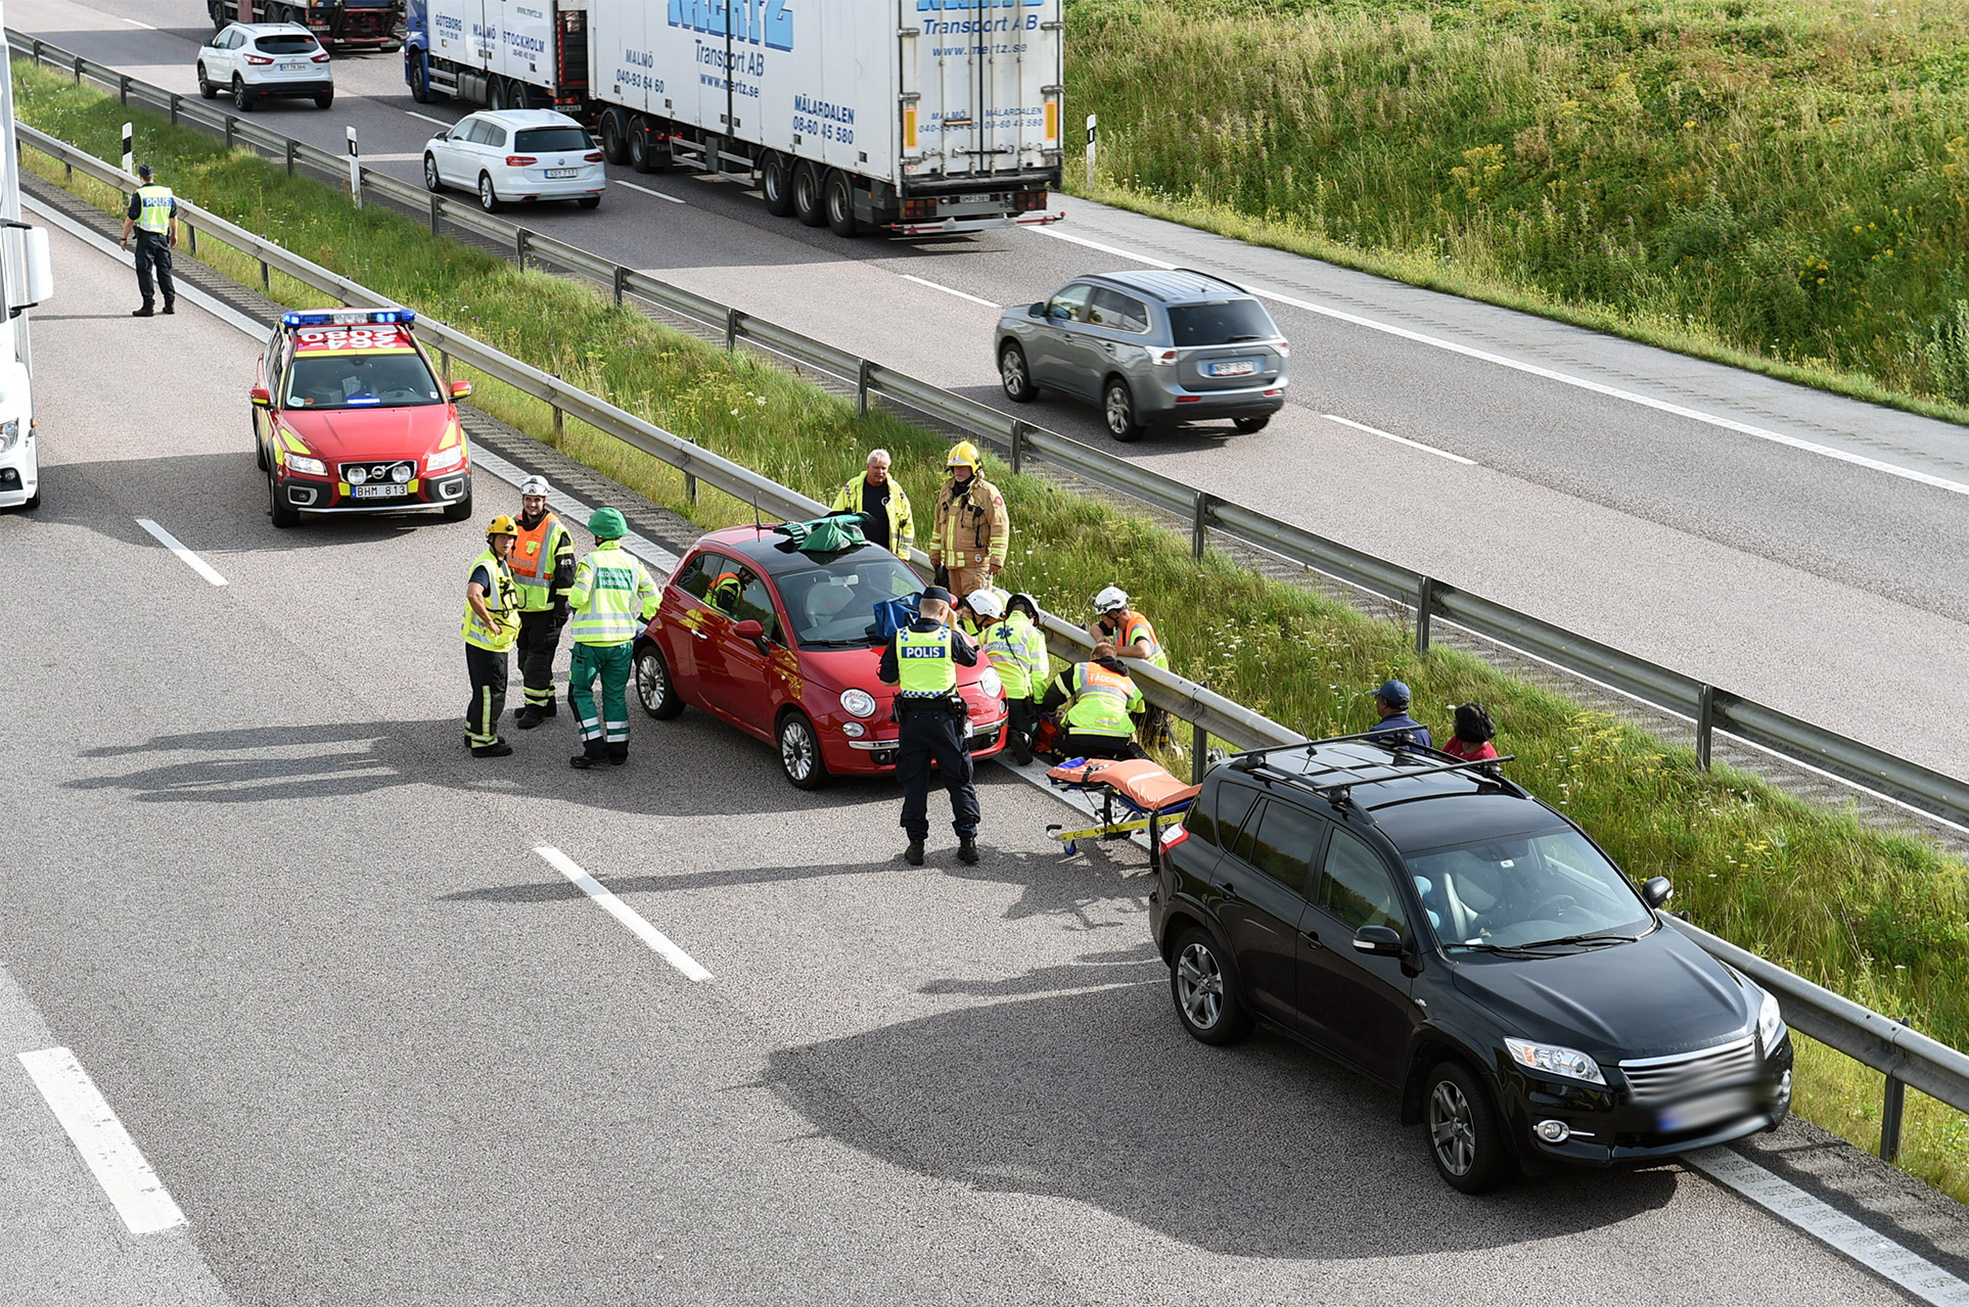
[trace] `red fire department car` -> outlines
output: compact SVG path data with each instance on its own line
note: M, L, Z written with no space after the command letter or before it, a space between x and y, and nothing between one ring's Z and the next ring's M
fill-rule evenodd
M862 545L834 553L809 553L772 529L747 526L714 531L699 540L663 589L660 608L633 648L636 691L647 714L659 719L674 719L688 703L776 747L785 776L800 789L816 789L836 775L893 773L897 757L899 728L890 718L894 689L876 678L887 639L876 634L876 605L921 591L923 583L897 556L876 545ZM977 666L957 668L958 690L970 710L965 732L974 759L1002 751L1006 718L999 675L981 654Z
M294 527L303 511L335 513L440 508L446 520L462 520L472 513L469 451L454 401L470 393L470 382L445 384L414 334L414 312L402 308L290 312L283 315L261 356L250 398L259 466L267 473L270 517L276 527Z

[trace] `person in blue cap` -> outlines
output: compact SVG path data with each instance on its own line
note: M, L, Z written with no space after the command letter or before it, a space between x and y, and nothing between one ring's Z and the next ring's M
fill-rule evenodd
M1428 728L1407 715L1411 700L1410 688L1401 681L1390 679L1373 692L1379 722L1369 729L1371 734L1402 732L1410 743L1426 748L1433 747L1432 737Z

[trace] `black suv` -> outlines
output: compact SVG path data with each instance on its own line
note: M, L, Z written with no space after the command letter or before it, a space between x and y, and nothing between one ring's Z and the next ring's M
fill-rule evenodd
M1431 1153L1444 1180L1464 1192L1481 1192L1547 1160L1603 1166L1671 1154L1776 1128L1788 1111L1793 1051L1776 999L1666 925L1657 913L1672 891L1659 876L1638 890L1576 825L1502 776L1495 763L1469 764L1387 734L1347 737L1238 755L1210 772L1182 826L1164 832L1150 914L1181 1022L1197 1040L1218 1045L1241 1038L1259 1016L1399 1090L1403 1123L1426 1123Z

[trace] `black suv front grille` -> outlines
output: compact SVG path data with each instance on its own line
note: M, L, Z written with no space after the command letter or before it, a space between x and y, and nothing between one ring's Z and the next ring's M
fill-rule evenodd
M1669 1057L1623 1061L1618 1065L1628 1082L1635 1104L1659 1102L1694 1094L1710 1089L1743 1084L1756 1077L1759 1061L1754 1037L1747 1037L1727 1045Z

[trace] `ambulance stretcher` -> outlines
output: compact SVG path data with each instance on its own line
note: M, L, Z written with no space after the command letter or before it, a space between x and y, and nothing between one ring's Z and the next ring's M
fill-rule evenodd
M1047 833L1062 842L1064 854L1077 853L1077 841L1084 839L1123 839L1138 830L1148 830L1152 860L1158 860L1157 824L1178 820L1194 802L1201 786L1184 784L1156 762L1144 760L1071 759L1049 770L1048 779L1056 788L1099 795L1102 802L1100 825L1068 832L1061 824L1048 824Z

